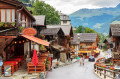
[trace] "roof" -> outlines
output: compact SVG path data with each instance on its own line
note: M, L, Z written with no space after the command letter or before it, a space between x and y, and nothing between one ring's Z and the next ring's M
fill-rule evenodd
M110 27L109 36L120 36L120 24L110 24Z
M98 43L99 46L104 46L104 43Z
M63 31L65 35L66 36L70 35L72 28L72 26L70 25L47 25L47 28L61 28Z
M57 35L60 30L62 31L61 28L49 28L41 30L40 34L47 35Z
M35 19L25 6L22 2L20 2L17 0L0 0L2 2L10 4L18 7L20 8L24 7L23 8L30 17L35 21Z
M80 39L76 33L74 33L74 36L72 41L71 44L80 44Z
M74 33L73 41L77 42L76 43L77 45L78 43L77 44L78 40L80 44L80 42L95 42L97 39L98 34L96 33Z
M45 15L36 15L33 17L37 20L32 24L35 25L45 25Z
M104 43L108 42L109 44L113 43L111 42L111 38L107 38L109 39L105 39L103 43Z

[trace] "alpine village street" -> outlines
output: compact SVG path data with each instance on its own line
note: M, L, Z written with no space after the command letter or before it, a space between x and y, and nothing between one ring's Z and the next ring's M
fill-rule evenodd
M67 3L67 0L64 1L60 0L56 1L50 0L0 0L0 79L120 79L120 21L114 16L119 16L115 14L119 14L120 10L120 3L115 7L110 7L104 8L93 6L94 9L85 5L85 10L83 7L84 4L77 7L77 5L75 2L79 2L77 0L69 3ZM76 5L75 7L67 7L72 4ZM80 0L79 3L85 3L84 1ZM80 6L83 8L77 11ZM74 9L77 12L72 13ZM89 5L89 0L86 5ZM54 6L53 3L57 3ZM69 14L69 10L71 13L73 14ZM112 8L112 12L110 11ZM63 4L59 3L62 2ZM101 22L106 21L103 23ZM108 19L109 16L109 21Z

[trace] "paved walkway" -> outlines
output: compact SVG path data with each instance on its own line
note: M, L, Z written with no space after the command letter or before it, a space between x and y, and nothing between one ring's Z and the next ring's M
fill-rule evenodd
M93 69L94 65L94 62L88 62L88 60L85 61L85 66L80 66L79 62L66 66L58 68L59 69L53 69L53 71L48 73L47 77L45 78L48 79L101 79L99 78L98 77L94 72L94 67Z

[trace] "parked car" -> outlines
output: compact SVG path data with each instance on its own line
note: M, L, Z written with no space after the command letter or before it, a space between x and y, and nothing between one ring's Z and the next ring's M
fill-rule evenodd
M93 61L94 62L95 61L95 57L91 55L91 57L90 55L88 61Z

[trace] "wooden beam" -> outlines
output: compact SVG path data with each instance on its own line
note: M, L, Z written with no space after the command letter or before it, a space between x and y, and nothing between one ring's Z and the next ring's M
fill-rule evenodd
M17 38L17 36L0 36L0 38Z

